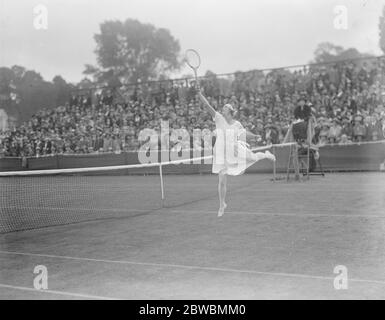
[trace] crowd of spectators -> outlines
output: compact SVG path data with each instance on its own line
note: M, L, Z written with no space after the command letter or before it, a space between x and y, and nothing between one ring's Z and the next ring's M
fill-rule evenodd
M261 145L282 142L288 129L294 118L294 108L302 98L311 108L316 121L315 142L320 145L331 143L348 144L354 142L385 140L385 61L378 58L365 60L340 62L330 64L305 66L291 70L283 69L237 73L232 76L220 77L211 74L200 81L204 92L215 109L219 109L224 103L231 103L237 111L236 117L246 128L258 137L250 144ZM0 133L0 156L25 157L59 154L76 154L106 152L116 152L137 150L140 145L137 134L142 130L151 128L159 132L162 120L168 120L171 129L185 128L192 136L193 128L214 130L214 123L208 114L202 108L197 98L194 81L186 80L180 80L137 85L118 90L111 89L73 95L66 105L40 111L29 120L18 127Z

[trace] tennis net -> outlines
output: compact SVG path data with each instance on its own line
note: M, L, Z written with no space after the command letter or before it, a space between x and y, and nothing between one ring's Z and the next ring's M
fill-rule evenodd
M68 169L0 172L0 233L5 233L24 230L108 219L134 217L150 213L165 207L176 207L189 203L216 196L216 188L208 188L203 182L190 185L182 175L189 174L211 172L211 164L206 164L210 157L205 157L158 163L84 168ZM265 147L254 149L263 151L270 148L275 154L280 153L279 159L285 167L287 162L286 156L281 156L288 152L289 144L272 147ZM178 174L177 178L169 179L165 176L169 174ZM269 173L273 172L270 162L266 163L269 167Z

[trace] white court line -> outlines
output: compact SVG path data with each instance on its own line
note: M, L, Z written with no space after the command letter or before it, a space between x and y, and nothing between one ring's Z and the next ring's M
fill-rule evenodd
M350 213L348 214L336 214L308 213L304 214L298 213L288 213L266 212L260 212L238 211L231 211L229 212L225 211L224 217L228 214L233 215L245 215L268 216L283 216L304 217L302 218L311 217L332 217L365 218L374 218L385 219L385 215L367 215ZM167 212L174 213L205 213L210 214L217 215L217 211L193 210L170 210ZM164 209L166 208L161 208Z
M37 290L33 288L3 284L0 283L0 288L4 288L17 290L26 291L32 291L32 292L44 294L44 293L68 296L80 298L84 298L102 300L119 300L115 298L114 298L99 296L84 294L75 293L62 291L51 290L47 289L41 290Z
M201 210L177 210L170 208L165 207L161 207L145 209L135 209L113 208L75 208L71 207L67 208L63 207L7 207L4 209L17 209L40 210L44 210L61 211L65 210L70 211L88 211L90 212L95 211L112 212L110 213L119 212L126 213L145 212L166 211L170 213L204 213L217 215L217 211ZM274 216L282 216L305 217L338 217L361 218L372 218L385 219L385 215L358 214L352 213L335 214L313 213L289 213L267 212L234 211L226 211L225 214L238 215ZM306 208L307 211L316 211L309 208Z
M309 279L313 279L334 281L335 277L322 276L279 272L269 272L252 270L238 269L214 267L195 266L174 264L155 263L145 262L140 262L120 260L114 260L87 258L43 254L29 253L6 251L0 251L0 254L17 255L35 257L54 258L58 259L82 261L95 262L129 265L148 266L164 268L174 268L190 270L211 271L230 273L237 273L261 275L277 277L285 277ZM349 278L348 280L352 282L370 283L375 284L385 285L385 281L377 280L361 279Z
M91 208L93 207L89 208L61 207L28 207L14 206L11 206L7 207L3 207L3 209L13 210L17 209L26 210L43 210L48 211L46 210L57 211L88 211L92 212L93 211L114 212L125 212L129 213L136 212L147 212L153 210L157 210L161 209L161 207L157 208L141 209L136 209L114 208L97 208L99 207Z

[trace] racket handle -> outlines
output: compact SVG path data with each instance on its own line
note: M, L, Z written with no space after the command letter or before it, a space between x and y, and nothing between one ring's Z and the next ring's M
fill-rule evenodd
M197 74L197 70L196 69L192 69L194 70L195 82L195 87L196 93L199 93L201 90L200 84L198 78Z

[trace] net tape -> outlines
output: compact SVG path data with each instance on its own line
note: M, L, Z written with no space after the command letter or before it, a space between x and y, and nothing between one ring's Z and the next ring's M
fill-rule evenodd
M199 161L202 161L211 159L214 157L211 155L209 156L192 158L180 159L172 161L164 162L158 162L135 164L95 167L70 168L68 169L57 169L35 170L11 171L0 172L0 177L17 176L29 176L50 175L61 174L82 173L104 171L111 171L129 169L135 169L166 166L191 163L195 164L199 164ZM289 147L297 144L292 142L288 143L276 144L258 147L250 149L254 152L262 151L274 148L278 148Z

